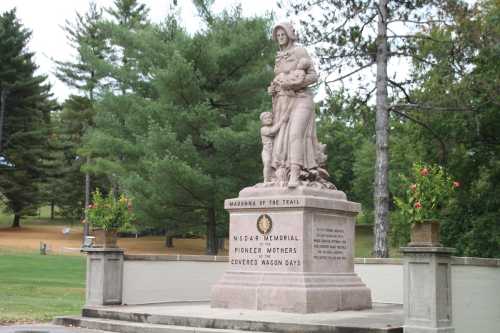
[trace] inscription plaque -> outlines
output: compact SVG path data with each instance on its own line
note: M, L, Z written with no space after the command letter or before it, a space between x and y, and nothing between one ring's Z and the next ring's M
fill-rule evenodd
M313 236L313 258L319 260L340 260L344 261L348 258L346 256L347 248L347 241L345 238L345 232L343 229L332 227L320 228L322 227L317 227Z
M294 219L283 214L276 216L272 214L260 214L257 212L253 214L240 214L241 223L232 225L230 244L230 266L236 269L253 270L280 270L295 271L300 269L303 264L301 247L302 235L294 225ZM257 219L257 227L255 227L255 219ZM253 219L254 223L248 223Z
M305 202L304 198L274 198L252 199L251 198L245 199L229 199L225 201L225 209L237 209L241 208L245 209L250 208L285 208L300 207L304 206Z
M314 269L321 271L340 272L353 270L353 241L354 225L344 218L340 216L334 216L327 214L317 214L312 227L311 242L311 255Z

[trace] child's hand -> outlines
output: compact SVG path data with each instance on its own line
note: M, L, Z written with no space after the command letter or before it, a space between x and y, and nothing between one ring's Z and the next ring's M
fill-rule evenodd
M287 82L283 81L280 86L282 86L280 87L284 90L289 90L291 89L291 85Z

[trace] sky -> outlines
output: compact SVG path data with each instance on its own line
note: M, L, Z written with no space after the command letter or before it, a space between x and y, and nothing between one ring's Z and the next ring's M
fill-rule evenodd
M63 27L66 21L75 22L76 12L84 14L88 9L90 0L0 0L0 14L15 7L17 8L17 15L23 25L33 31L29 46L30 51L35 52L35 61L39 67L38 73L48 75L48 81L52 84L54 96L62 103L71 92L70 88L56 78L54 74L55 68L54 60L69 61L73 59L74 53L67 40ZM276 1L270 0L215 0L213 8L216 12L232 7L241 2L244 16L261 15L273 10L277 19L281 20L285 18L285 13L277 7ZM184 26L190 32L195 32L201 24L191 0L178 0L178 5L181 9L180 15ZM150 10L150 17L153 22L160 22L169 14L171 0L141 0L140 2L146 4ZM98 7L110 7L114 0L94 0Z
M88 11L90 0L0 0L0 13L16 7L18 17L24 26L33 31L29 46L30 51L35 52L35 61L39 67L38 73L48 75L48 81L52 86L52 91L59 102L63 102L71 93L77 93L56 78L54 74L55 70L54 60L65 61L70 61L74 59L74 51L68 42L63 27L67 21L74 23L77 12L83 14ZM277 7L277 0L214 0L213 9L218 12L225 8L231 8L241 3L244 16L263 15L272 11L277 22L288 20L285 11ZM177 0L179 10L182 23L188 32L193 33L197 31L201 25L201 21L198 16L191 0ZM138 0L150 9L150 19L154 22L158 23L164 20L170 12L172 0ZM409 62L404 59L395 58L390 60L389 68L391 73L398 78L406 78L409 71ZM114 0L94 0L98 7L105 8L112 6ZM374 80L375 76L374 67L364 74L367 80ZM324 96L324 90L320 89L317 94L315 100L319 102ZM356 83L346 82L344 87L351 89L357 89ZM343 83L336 83L333 87L340 88ZM314 53L312 49L308 48L314 60ZM471 4L475 0L466 0ZM292 22L297 27L296 22L292 18ZM349 71L349 67L342 70Z

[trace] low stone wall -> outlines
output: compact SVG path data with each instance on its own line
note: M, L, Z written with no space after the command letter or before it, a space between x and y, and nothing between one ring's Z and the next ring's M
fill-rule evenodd
M208 261L209 256L200 256L190 259L174 259L173 256L152 256L145 260L136 257L126 256L124 261L123 290L123 297L122 302L125 304L139 304L165 302L180 301L198 301L202 300L206 301L209 299L211 286L220 278L226 269L227 265L227 260L220 261L212 260Z
M220 278L227 267L228 256L180 255L125 255L123 284L124 282L123 300L124 304L137 304L163 302L209 300L211 286ZM355 258L355 271L372 291L372 297L375 302L402 304L403 285L402 272L402 259Z
M163 255L126 255L123 270L123 304L138 304L180 301L209 301L211 286L220 278L227 267L228 256ZM452 261L453 319L456 333L487 333L496 332L500 326L500 259L454 257ZM396 258L383 259L371 258L355 258L355 271L372 291L372 297L375 302L403 304L403 272L402 259Z
M487 261L481 261L480 265L472 264L456 264L452 265L452 314L456 329L456 333L491 333L500 331L500 267L498 264L500 260L497 260L497 265L486 265Z

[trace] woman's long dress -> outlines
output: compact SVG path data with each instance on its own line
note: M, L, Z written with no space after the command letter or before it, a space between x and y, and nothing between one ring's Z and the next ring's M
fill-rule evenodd
M278 170L281 166L289 169L292 164L300 165L302 169L309 170L318 167L317 155L319 147L316 132L313 98L312 92L306 87L317 81L318 77L312 65L305 69L305 76L301 83L293 85L291 89L285 90L278 85L273 96L273 122L276 123L289 112L290 114L288 122L283 125L274 140L273 146L272 163L273 169ZM292 47L291 49L277 53L275 67L275 75L285 77L297 69L299 63L304 57L311 64L310 58L305 49L301 47Z

